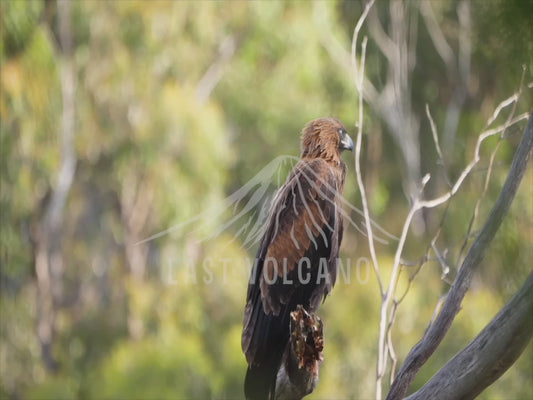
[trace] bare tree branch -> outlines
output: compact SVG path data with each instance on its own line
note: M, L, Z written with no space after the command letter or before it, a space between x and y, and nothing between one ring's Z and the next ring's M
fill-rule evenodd
M236 50L237 46L236 40L233 36L229 35L222 40L219 46L219 52L218 57L205 73L202 77L197 85L196 92L196 96L200 104L205 104L211 95L212 92L223 77L224 73Z
M521 142L517 150L508 176L500 194L486 222L469 251L461 267L451 288L441 311L420 342L411 350L391 387L387 399L400 399L404 397L414 378L423 364L427 361L439 345L450 327L461 306L462 301L470 285L473 273L482 261L487 250L508 211L517 191L533 152L533 111L530 116Z
M444 147L448 152L452 151L457 132L462 107L467 98L468 90L467 90L470 77L470 64L472 48L471 39L471 29L470 0L462 0L457 6L458 19L460 24L458 41L459 51L457 59L457 67L452 71L448 70L450 81L457 75L458 80L454 92L447 108L444 129Z
M470 75L471 41L471 33L470 0L462 0L457 6L457 12L459 23L459 34L458 43L459 51L457 57L448 43L439 25L430 0L425 0L420 3L420 12L430 37L437 52L443 61L446 68L447 75L450 82L458 81L447 108L444 128L443 143L445 151L451 151L455 138L461 110L467 95L468 82Z
M412 48L410 29L417 17L417 11L411 3L394 1L389 3L389 33L385 32L381 26L376 8L372 9L369 15L369 27L371 35L381 51L386 57L388 62L387 75L387 80L379 95L377 106L371 104L385 122L391 135L400 149L406 166L406 181L405 190L409 200L413 201L418 191L417 185L420 179L419 119L413 111L411 103L411 74L415 64L410 62L410 56L409 49Z
M359 66L357 59L357 43L359 33L371 7L373 6L375 0L371 0L366 6L355 27L352 42L352 63L354 70L354 80L356 88L359 94L358 99L358 118L356 142L354 158L356 175L357 181L362 202L367 237L374 270L378 281L381 296L383 297L384 291L374 244L374 238L365 188L362 176L360 162L363 126L363 97L364 99L363 89L365 73L365 67L367 36L364 37L361 46L361 60Z
M455 56L451 47L448 43L439 25L431 4L430 0L423 0L420 4L420 11L430 37L437 52L443 61L448 71L455 71L456 67L455 60Z
M517 359L523 351L533 336L533 273L531 273L522 287L490 323L484 328L480 334L454 357L419 390L406 399L410 400L422 400L473 399L503 374Z
M426 114L430 123L430 126L434 143L443 171L444 178L447 184L450 188L452 186L450 180L448 176L448 172L445 159L444 158L439 141L436 126L431 114L429 108L428 104L426 104Z
M374 240L365 188L362 176L360 164L360 159L362 139L363 119L363 104L364 92L363 88L365 73L365 64L367 37L365 36L361 44L361 59L359 65L357 58L357 43L360 30L374 2L370 1L366 6L364 11L355 27L352 40L352 64L354 71L354 80L356 88L359 94L358 107L358 118L356 142L354 158L355 168L358 186L361 197L367 232L368 243L374 270L378 281L382 303L382 316L380 324L380 333L378 341L378 357L376 375L376 399L381 399L382 395L382 380L386 366L387 360L387 354L391 354L394 369L396 364L396 357L392 345L391 337L386 335L386 315L390 291L385 294L374 244ZM378 25L376 16L374 26ZM395 313L390 317L393 320Z
M469 241L474 224L478 216L481 203L488 190L493 167L496 154L499 147L504 136L504 130L500 135L499 140L494 148L490 157L489 163L484 185L483 191L476 202L472 216L461 248L457 257L457 268L460 265L463 253L465 252ZM512 110L507 119L507 123L509 123L514 115L516 110L518 100L522 92L525 74L525 70L524 68L518 92L502 103L497 107L487 125L487 127L493 123L504 106L512 105ZM512 102L508 101L512 99Z

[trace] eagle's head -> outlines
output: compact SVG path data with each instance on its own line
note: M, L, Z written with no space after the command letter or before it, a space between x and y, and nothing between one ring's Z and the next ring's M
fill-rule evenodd
M328 161L341 162L340 153L343 150L353 150L353 141L347 133L345 126L336 118L329 117L327 118L320 118L312 121L307 124L302 131L301 136L301 144L302 158L322 158Z

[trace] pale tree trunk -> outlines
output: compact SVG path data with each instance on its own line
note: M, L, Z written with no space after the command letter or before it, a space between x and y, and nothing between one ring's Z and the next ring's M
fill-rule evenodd
M127 290L129 297L134 296L136 291L140 290L144 290L144 285L148 253L149 248L147 243L140 243L144 238L142 234L149 219L152 208L153 192L145 180L136 178L135 175L143 175L131 172L124 177L120 199L121 209L121 217L123 225L125 229L124 244L125 255L129 271ZM144 334L144 326L142 316L135 307L130 307L128 314L128 332L131 338L138 339L142 338Z
M48 200L44 206L44 213L38 224L35 251L35 267L37 279L37 304L36 311L37 335L39 339L44 364L48 370L53 371L57 368L57 363L53 355L53 343L55 328L55 317L56 305L60 302L62 295L62 287L61 282L64 269L61 240L63 215L66 202L74 177L76 165L76 156L74 144L75 130L75 82L72 52L71 4L70 0L58 0L57 5L59 29L59 38L60 80L62 96L61 136L61 161L56 183Z

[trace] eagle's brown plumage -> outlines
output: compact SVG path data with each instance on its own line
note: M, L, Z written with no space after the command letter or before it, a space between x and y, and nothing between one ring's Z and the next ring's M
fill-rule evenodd
M322 299L330 292L335 282L337 267L336 262L342 237L341 198L344 186L346 167L339 153L344 149L353 149L353 144L343 124L335 118L320 118L307 124L301 135L301 159L293 169L284 185L279 190L274 200L257 254L248 289L242 337L242 347L249 365L245 381L245 394L247 399L266 399L274 397L276 374L289 339L289 324L290 314L300 303L309 312L316 312Z

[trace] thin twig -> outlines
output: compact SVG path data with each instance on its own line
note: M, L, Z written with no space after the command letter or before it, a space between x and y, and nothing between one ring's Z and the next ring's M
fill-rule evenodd
M491 125L497 118L502 110L508 106L516 103L519 97L519 93L515 93L514 95L503 101L497 106L487 124L487 127Z
M365 68L365 62L367 38L366 35L363 39L361 47L361 60L360 75L356 78L357 86L359 93L358 112L359 110L359 119L355 150L355 166L357 181L361 197L369 247L374 269L379 285L381 296L383 296L383 286L379 270L379 266L375 250L373 233L366 193L366 190L363 182L360 163L361 148L362 142L363 114L363 99L362 90Z
M375 1L376 0L372 0L367 3L364 10L357 23L353 33L351 50L351 54L352 66L354 69L355 74L354 75L355 86L359 89L359 83L358 81L362 75L363 80L364 78L364 74L359 74L356 55L358 36L363 24L366 19L369 12ZM361 89L359 92L362 97L363 93ZM363 68L365 63L362 63Z
M391 385L395 375L397 363L397 356L394 347L392 339L392 327L395 321L396 316L399 304L397 301L393 301L387 333L387 344L388 354L392 362L389 377L390 383Z
M450 270L450 269L442 255L440 253L436 245L434 240L432 240L431 244L431 248L432 248L437 258L437 259L441 266L442 270L442 274L441 279L444 279L448 274Z
M480 161L480 157L479 153L481 144L488 138L505 131L507 129L517 123L528 118L528 113L523 113L509 122L495 128L482 132L478 138L473 159L465 168L457 179L451 190L438 197L431 200L418 201L415 208L418 210L424 208L434 208L444 203L454 195L455 195L476 164Z
M486 195L492 173L495 157L505 133L504 129L500 134L499 140L491 154L488 168L485 179L483 191L481 195L476 202L473 214L469 223L465 237L457 258L457 266L460 265L464 252L468 244L469 239L471 236L472 229L478 216L481 202ZM503 109L509 105L513 105L512 109L507 119L507 124L511 121L515 113L517 105L517 102L521 94L525 76L525 69L523 69L519 90L512 96L500 103L487 123L487 127L493 123Z
M367 36L364 37L361 46L361 60L359 66L357 60L357 47L359 32L375 0L372 0L367 4L363 13L359 19L354 30L352 41L352 64L354 71L354 82L359 95L358 102L358 117L357 134L355 150L355 167L358 186L361 195L369 248L372 260L373 266L379 286L382 303L384 296L384 290L375 249L371 222L365 187L363 182L360 163L363 123L363 103L364 97L365 67ZM385 362L383 359L384 351L386 344L381 335L381 330L380 332L377 368L376 389L376 399L380 400L382 395L381 390L381 381L383 374L382 369Z
M438 156L443 169L444 178L448 186L451 187L451 184L448 176L448 172L445 161L439 142L436 126L431 114L429 108L428 104L426 102L426 114L430 123L431 130L433 139Z

